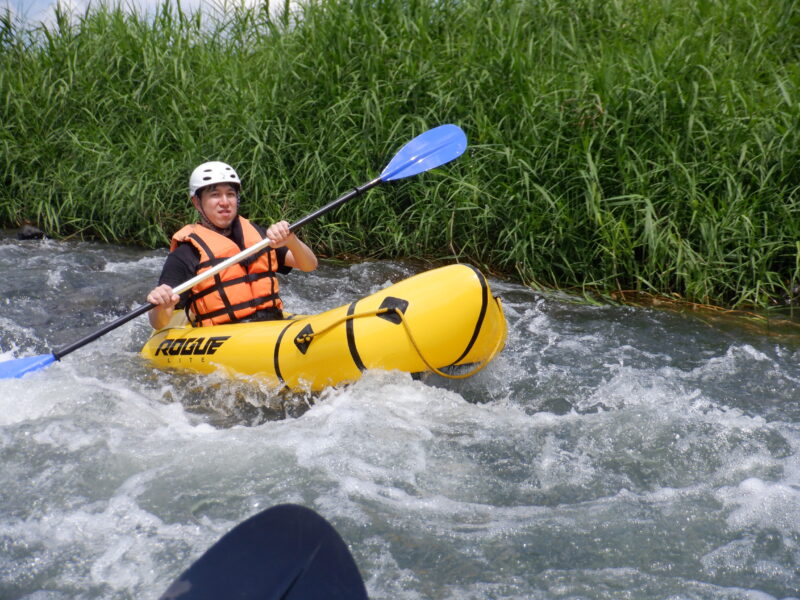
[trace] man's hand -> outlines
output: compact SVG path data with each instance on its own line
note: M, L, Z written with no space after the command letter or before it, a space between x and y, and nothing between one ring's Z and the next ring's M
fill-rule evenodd
M149 311L148 315L151 325L154 329L161 329L168 324L172 316L174 308L180 299L179 295L174 293L172 287L166 284L162 284L151 290L147 297L147 301L155 306Z

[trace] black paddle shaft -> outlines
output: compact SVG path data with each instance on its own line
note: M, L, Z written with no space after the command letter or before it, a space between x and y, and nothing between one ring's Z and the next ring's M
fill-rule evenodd
M139 316L148 312L156 306L149 302L140 306L131 312L105 325L98 330L72 343L54 351L53 355L58 361L64 356L82 347ZM312 213L302 218L290 226L290 230L295 230L329 212L355 197L360 195L381 183L383 179L379 177L367 183L354 189Z
M351 199L360 195L383 182L380 176L361 186L357 187L335 200L322 207L316 211L302 218L290 226L290 230L294 230L343 204Z

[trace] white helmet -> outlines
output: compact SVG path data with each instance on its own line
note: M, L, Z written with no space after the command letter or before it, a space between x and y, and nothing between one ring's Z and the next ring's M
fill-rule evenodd
M241 182L235 170L229 165L225 163L217 161L213 161L204 163L195 168L189 179L189 191L191 197L195 196L198 189L207 186L220 183L228 183L236 185L237 189L241 187Z

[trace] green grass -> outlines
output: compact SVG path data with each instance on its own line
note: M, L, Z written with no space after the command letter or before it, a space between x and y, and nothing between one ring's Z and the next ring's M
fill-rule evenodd
M303 235L322 255L461 259L536 285L606 291L630 289L731 306L768 306L800 279L800 4L794 0L660 0L384 0L370 3L318 0L296 14L242 8L222 16L184 15L165 6L155 15L134 15L103 5L71 22L64 14L56 26L27 31L8 19L0 23L0 226L32 221L54 236L87 236L115 242L162 246L174 229L192 217L186 191L187 174L201 161L219 159L235 165L246 183L242 212L257 220L296 219L378 174L395 152L416 134L441 123L454 122L466 131L471 145L462 158L436 171L377 189L307 227Z

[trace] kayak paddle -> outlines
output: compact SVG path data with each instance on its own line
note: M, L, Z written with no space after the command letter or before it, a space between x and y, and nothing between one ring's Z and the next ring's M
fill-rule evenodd
M345 543L331 524L313 510L294 504L283 504L268 509L239 524L214 544L177 579L169 587L159 600L218 600L227 598L244 600L368 600L365 585L354 560Z
M460 156L467 147L467 140L463 131L456 125L446 124L431 129L419 135L403 146L377 178L351 191L291 225L289 230L294 230L336 208L355 197L384 182L397 180L431 170ZM107 324L98 330L49 354L26 357L0 362L0 379L20 377L27 373L41 369L152 309L156 305L145 303L129 313ZM211 277L268 246L272 240L265 239L174 288L175 293L179 295L191 289L200 282Z

